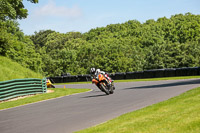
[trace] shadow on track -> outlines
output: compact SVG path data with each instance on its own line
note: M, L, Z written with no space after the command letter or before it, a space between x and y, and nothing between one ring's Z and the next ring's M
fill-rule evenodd
M106 94L101 94L97 95L93 95L81 97L83 98L87 98L96 97L107 96Z
M184 81L180 81L173 83L158 84L156 85L150 85L137 87L123 88L126 89L142 89L157 88L162 88L167 87L180 86L194 84L199 84L200 87L200 79L194 79L196 80Z

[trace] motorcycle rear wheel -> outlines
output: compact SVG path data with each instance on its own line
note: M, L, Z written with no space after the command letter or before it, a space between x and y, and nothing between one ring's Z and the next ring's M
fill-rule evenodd
M110 88L110 92L109 90L110 94L112 94L114 93L113 88L113 86L111 86Z

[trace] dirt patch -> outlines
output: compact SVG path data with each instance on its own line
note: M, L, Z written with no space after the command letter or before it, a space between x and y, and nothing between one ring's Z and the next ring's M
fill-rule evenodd
M51 93L55 91L53 90L48 89L47 92L47 93Z

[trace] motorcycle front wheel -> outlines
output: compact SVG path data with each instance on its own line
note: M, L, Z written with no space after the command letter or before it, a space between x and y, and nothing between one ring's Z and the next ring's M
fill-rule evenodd
M102 92L103 90L108 96L110 93L106 88L103 83L99 84L101 85Z

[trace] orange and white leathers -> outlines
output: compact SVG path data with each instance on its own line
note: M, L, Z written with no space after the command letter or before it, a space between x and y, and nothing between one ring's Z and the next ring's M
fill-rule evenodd
M99 69L96 70L100 70L98 71L96 71L95 74L98 78L99 73L100 74L103 74L107 80L108 80L110 85L112 84L112 79L108 76L109 75L104 72L105 71L100 71L101 70Z
M107 80L105 76L103 74L99 73L98 75L94 75L96 76L92 79L92 83L95 83L98 88L101 89L100 86L100 82L105 81L107 82Z

